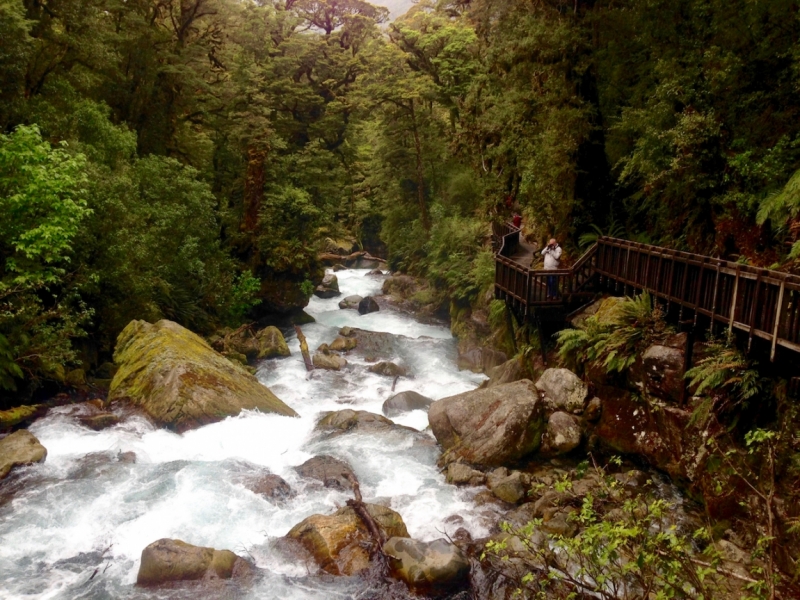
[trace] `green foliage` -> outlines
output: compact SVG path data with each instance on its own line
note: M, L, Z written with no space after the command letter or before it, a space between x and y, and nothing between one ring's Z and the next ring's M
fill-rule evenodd
M748 360L736 346L731 338L724 339L713 338L704 344L704 355L685 375L694 391L695 395L704 397L704 401L697 407L693 415L693 422L705 423L712 412L720 416L733 411L735 418L741 409L745 408L748 402L759 395L763 388L763 381L757 369L757 363Z
M576 329L566 329L556 334L560 357L563 361L574 368L580 368L587 363L592 363L610 373L616 372L621 373L626 372L636 361L646 347L663 339L671 332L664 319L661 309L651 298L646 292L632 298L627 298L616 309L613 316L602 323L594 316L587 318L583 326Z

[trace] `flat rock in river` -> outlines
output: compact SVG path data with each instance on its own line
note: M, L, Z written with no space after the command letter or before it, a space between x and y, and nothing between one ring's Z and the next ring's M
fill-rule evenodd
M235 415L244 409L252 409L289 416L298 416L293 410L279 399L242 366L230 361L213 350L205 340L174 322L163 320L155 324L134 320L119 335L114 357L119 369L113 379L108 397L109 401L126 401L143 409L156 423L170 427L181 432Z
M143 550L137 580L137 585L158 585L176 581L226 579L252 574L253 567L246 561L229 550L216 550L212 548L194 546L178 539L161 539L149 545Z
M406 431L420 434L417 430L397 424L384 416L366 411L358 411L350 409L345 409L326 414L317 424L315 429L319 431L338 433L353 432L357 431L371 433L375 432Z
M391 417L415 410L427 410L433 402L433 400L414 391L408 390L394 395L386 400L382 406L382 413L388 417Z
M349 464L344 461L328 455L321 455L313 457L301 465L295 468L298 474L304 477L322 482L325 487L336 489L344 491L353 489L352 481L357 481L355 474Z
M428 415L431 428L437 440L445 450L439 464L446 464L461 459L467 463L483 466L498 466L518 460L538 449L545 424L543 406L538 390L530 380L522 380L486 389L479 389L438 400L431 405Z

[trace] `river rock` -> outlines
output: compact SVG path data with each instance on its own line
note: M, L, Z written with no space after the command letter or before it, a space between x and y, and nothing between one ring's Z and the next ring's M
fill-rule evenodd
M568 453L580 445L581 437L581 430L577 420L574 416L558 410L550 415L545 431L542 437L542 444L539 452L544 456L555 456Z
M339 335L343 337L356 340L359 353L372 360L389 359L395 355L395 340L398 336L385 332L376 332L350 327L344 327L339 330Z
M500 499L511 504L515 504L525 498L527 485L525 478L521 472L514 471L507 475L499 477L494 477L490 475L487 479L488 486L494 495Z
M83 425L95 431L99 431L118 424L120 422L120 418L112 413L108 412L101 412L101 413L79 416L78 421Z
M332 270L335 272L344 271L342 270L347 270L347 267L341 264L337 263L332 266Z
M323 299L332 298L341 294L340 293L338 283L338 278L333 274L326 274L320 285L315 288L314 295Z
M567 369L561 368L550 368L545 371L535 384L537 389L543 394L548 410L556 411L560 410L577 414L582 412L588 393L588 386L576 375Z
M384 416L366 411L358 411L350 409L345 409L326 414L317 424L315 429L319 431L339 433L352 432L382 432L398 430L420 433L412 428L399 425Z
M382 406L382 413L388 417L392 417L415 410L427 410L433 402L433 400L414 391L408 390L396 394L385 401Z
M423 593L453 591L466 585L470 569L470 562L458 547L444 539L438 539L427 543L404 537L392 537L386 541L383 547L385 553L390 559L390 568L396 577L406 582L413 591Z
M242 362L241 356L245 357L244 364L249 360L290 356L290 351L283 335L277 327L270 326L255 332L248 328L232 331L228 329L224 329L210 339L212 347L231 360Z
M228 579L251 574L253 568L249 563L229 550L216 550L212 548L194 546L178 539L161 539L149 545L142 551L141 562L137 578L137 585L157 585L175 581L192 580Z
M260 495L268 499L279 501L287 500L295 496L295 493L286 481L276 474L266 474L256 478L246 484L246 487L256 494Z
M46 414L50 407L45 404L37 404L35 405L25 405L9 409L4 411L0 411L0 432L10 430L14 427L22 424L31 423Z
M429 411L429 421L434 435L445 451L440 460L440 464L447 464L460 458L465 462L482 466L497 466L518 460L538 449L545 423L542 402L533 383L527 379L490 388L474 390L439 400L432 404Z
M252 409L289 416L298 415L241 366L234 364L217 353L199 336L171 321L162 320L155 324L134 320L119 335L114 357L119 369L112 381L108 401L126 401L143 409L157 424L167 426L181 432L235 415L244 409Z
M362 315L370 313L379 311L380 307L372 296L367 296L362 299L358 304L358 312Z
M309 551L321 569L334 575L353 575L369 567L369 554L368 549L371 538L366 526L351 507L347 506L337 510L333 515L311 515L289 531L286 537L297 541ZM365 504L367 511L387 538L397 537L404 538L408 537L407 529L400 515L387 507L371 504Z
M451 484L456 485L464 485L477 486L486 483L486 475L482 472L462 463L455 462L448 465L446 475L446 481Z
M14 468L44 461L47 455L47 450L42 446L37 438L27 430L21 429L7 436L0 441L0 479L5 478Z
M368 369L369 372L385 376L392 377L407 376L407 368L389 361L382 361L370 366Z
M357 481L356 476L349 464L344 461L329 455L320 455L311 458L301 465L295 468L296 472L303 477L316 480L322 482L325 487L336 489L344 491L353 489L352 481Z
M358 343L356 339L352 338L346 338L339 336L330 343L329 348L330 351L342 352L346 352L356 348Z
M360 302L363 300L363 297L359 295L350 295L341 300L338 305L340 309L353 309L357 310Z
M376 268L366 274L369 276L383 276L384 272L379 268Z
M313 366L319 369L334 370L338 371L347 366L347 360L340 356L335 354L327 354L324 352L316 352L312 358Z

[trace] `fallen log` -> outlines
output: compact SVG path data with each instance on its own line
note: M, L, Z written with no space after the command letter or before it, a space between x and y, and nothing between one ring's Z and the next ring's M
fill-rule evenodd
M307 342L305 337L300 327L296 325L294 327L298 338L300 342L300 347L303 358L306 368L309 372L314 370L314 366L310 355Z

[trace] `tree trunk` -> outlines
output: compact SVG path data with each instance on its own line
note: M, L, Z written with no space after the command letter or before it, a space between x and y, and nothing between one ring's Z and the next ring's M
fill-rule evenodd
M247 171L245 184L244 213L241 230L247 232L254 232L257 226L264 193L265 175L265 165L267 153L267 149L259 145L250 145L247 151Z
M416 115L414 105L414 99L411 100L410 108L412 123L412 130L414 139L416 158L417 196L423 228L426 232L430 230L430 221L425 200L424 183L424 173L421 143L416 121Z

